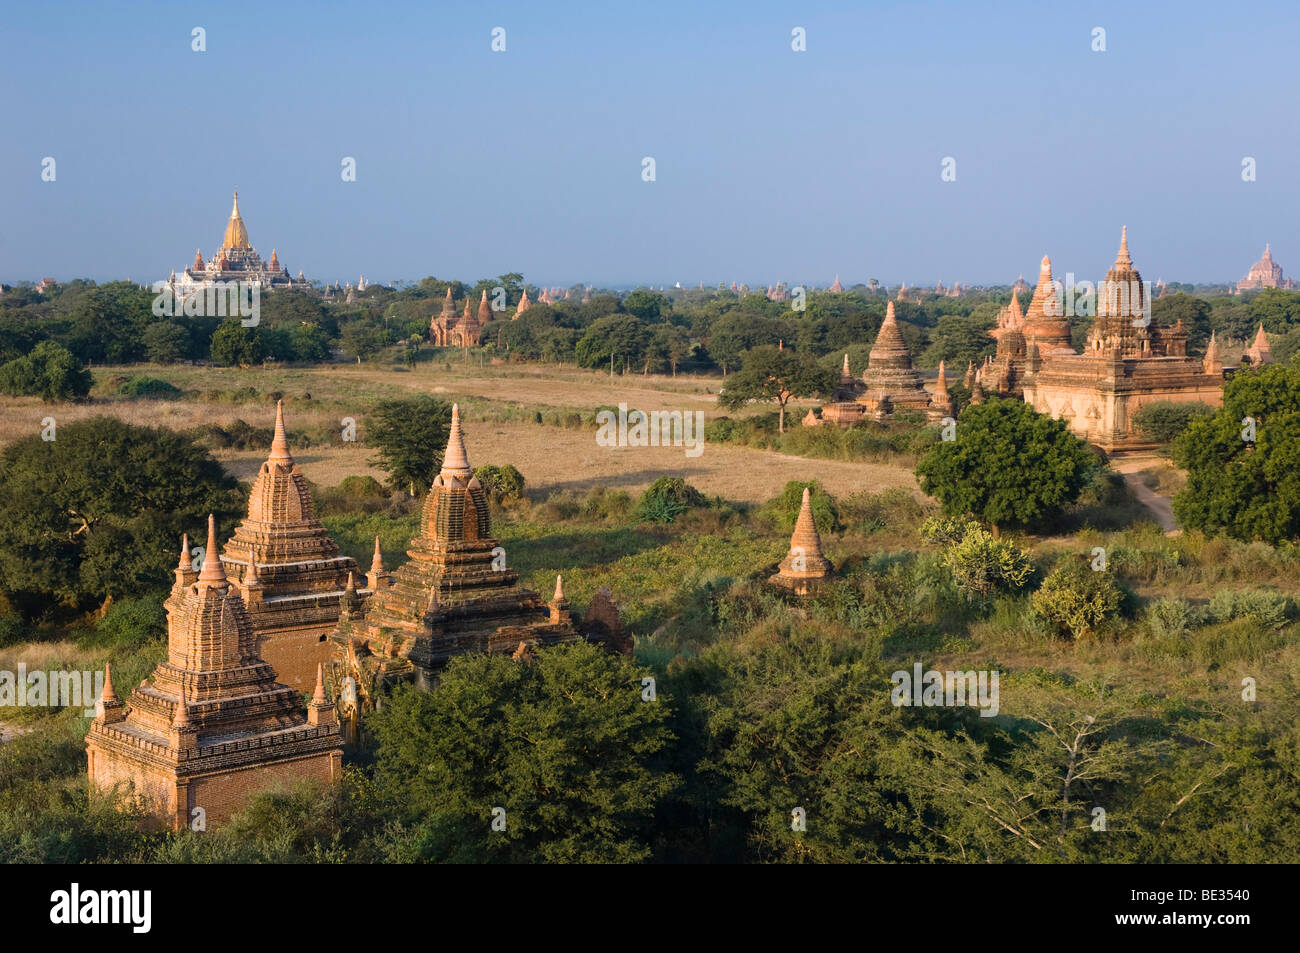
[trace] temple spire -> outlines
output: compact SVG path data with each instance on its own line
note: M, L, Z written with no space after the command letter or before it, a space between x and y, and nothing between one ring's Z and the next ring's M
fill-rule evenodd
M843 358L842 375L845 378L850 378L851 374L848 355L846 351Z
M945 369L945 362L941 360L938 370L938 376L936 381L935 396L938 397L941 395L947 398L948 394Z
M472 473L468 460L462 434L458 404L453 404L450 432L441 470L442 475L455 476L464 479L469 477Z
M312 701L316 705L323 705L328 703L324 685L323 663L318 663L317 668L317 676L315 688Z
M1114 265L1115 270L1131 270L1132 266L1132 262L1127 243L1127 231L1126 226L1122 226L1122 230L1120 247Z
M118 700L112 680L111 671L111 663L105 663L105 680L101 696L102 700L107 703L117 702Z
M370 573L382 573L384 569L380 545L380 538L376 534L372 561Z
M553 601L558 602L565 599L562 583L562 574L557 574L555 589L553 597Z
M185 696L183 679L180 683L178 701L172 723L176 727L189 725L188 707Z
M204 551L204 563L198 579L199 585L206 584L210 587L223 588L229 584L218 553L215 526L215 516L209 513L207 546Z
M189 551L189 547L188 534L183 534L182 543L178 564L176 568L183 571L190 571L192 568L192 563Z
M291 466L293 462L288 443L283 417L282 401L277 401L276 417L270 455L268 461Z

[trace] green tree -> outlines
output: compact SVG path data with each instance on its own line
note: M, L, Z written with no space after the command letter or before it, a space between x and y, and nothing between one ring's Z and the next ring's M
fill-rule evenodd
M1084 443L1072 434L1063 422L1037 412L1021 400L992 399L983 404L968 406L958 416L954 440L935 443L915 468L923 491L939 499L946 514L957 516L971 514L989 523L996 533L1000 525L1035 525L1049 520L1077 499L1096 471L1099 463Z
M0 391L12 396L38 396L47 401L62 401L83 398L88 395L92 384L92 377L75 355L58 343L48 340L38 343L30 354L0 366Z
M1186 402L1157 401L1141 406L1131 419L1135 429L1162 443L1169 443L1187 428L1193 419L1214 414L1214 408L1200 402Z
M146 360L160 364L174 363L185 357L189 348L189 335L186 329L174 322L163 320L148 325L142 333L141 338Z
M363 321L351 321L342 328L340 340L343 352L349 357L353 357L360 363L375 355L384 346L384 331Z
M446 402L427 395L380 401L368 415L365 436L367 444L377 449L377 457L369 462L389 473L390 489L404 489L413 496L427 491L439 471L450 428L451 408Z
M221 323L211 337L210 355L213 362L222 365L247 367L261 364L269 355L266 331L260 326L246 327L239 321L228 321Z
M205 450L186 437L166 429L138 427L107 416L60 425L52 442L33 435L9 445L0 457L0 565L0 585L16 601L45 608L62 600L71 604L137 594L167 584L183 531L197 542L208 513L215 513L221 523L234 518L243 508L235 483Z
M575 355L581 367L600 368L611 363L617 370L628 364L640 364L649 335L645 327L636 317L620 314L611 314L596 319L587 329L575 347Z
M1300 367L1273 365L1235 375L1225 386L1222 407L1213 416L1194 418L1173 444L1174 461L1188 472L1186 486L1174 497L1174 511L1183 527L1246 540L1257 539L1272 543L1300 538Z
M667 298L662 295L642 289L638 289L628 294L622 301L623 310L648 324L653 324L659 322L663 316L671 310L671 306Z
M294 361L317 363L327 360L329 356L328 340L326 335L319 325L311 323L293 325L288 332L290 350Z
M454 658L431 693L402 688L370 719L378 745L376 775L379 790L399 806L416 859L463 862L634 862L649 859L657 805L679 782L660 760L672 744L670 699L661 691L653 704L642 700L642 677L650 673L627 659L582 642L538 650L534 661L517 662L500 655L468 655ZM502 808L504 828L493 830L494 809Z
M756 348L746 353L742 369L729 377L719 396L719 403L732 411L751 401L776 401L779 406L779 433L784 433L785 408L791 397L809 398L830 395L838 383L838 375L821 366L811 355L768 346Z

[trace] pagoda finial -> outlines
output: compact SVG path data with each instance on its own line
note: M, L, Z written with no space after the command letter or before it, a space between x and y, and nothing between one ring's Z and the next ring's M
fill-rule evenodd
M449 438L443 461L442 472L444 474L468 478L471 472L463 439L458 404L453 404Z
M851 377L851 374L848 355L846 351L843 358L842 375L846 378Z
M211 587L225 588L228 584L228 580L221 562L217 547L215 524L215 518L213 514L209 514L207 547L204 551L204 563L197 581L202 585L206 583Z
M101 694L101 698L103 702L109 703L118 701L111 675L111 663L106 662L105 667L105 682Z
M279 463L289 465L293 462L288 443L283 417L282 400L278 400L277 404L274 431L269 462Z
M887 303L887 311L885 319L886 322L896 321L894 303L892 300Z
M177 569L184 571L191 571L192 565L189 549L189 545L188 534L183 534L182 543Z
M372 561L370 573L382 573L384 570L380 546L380 538L376 534Z
M938 370L938 374L936 384L936 393L947 393L947 387L945 367L945 362L941 360Z
M177 727L189 724L188 707L185 696L183 679L179 687L179 696L172 724Z
M314 705L324 705L329 703L325 691L323 669L323 663L318 663L317 670L317 676L315 688L312 701Z
M553 597L553 601L558 602L565 599L562 583L562 574L557 574L555 589Z
M1115 263L1116 269L1128 269L1132 267L1132 262L1127 243L1127 231L1126 226L1122 226L1121 242Z

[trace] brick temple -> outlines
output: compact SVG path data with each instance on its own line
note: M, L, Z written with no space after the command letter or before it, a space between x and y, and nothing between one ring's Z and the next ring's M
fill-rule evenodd
M168 617L168 658L122 702L117 696L108 671L99 708L87 735L88 772L91 783L102 790L129 789L156 826L180 830L202 817L208 827L228 819L260 791L309 779L335 781L341 772L341 734L334 707L325 694L322 670L318 670L314 697L304 712L299 691L278 682L273 667L259 656L253 628L239 592L228 580L217 552L215 524L210 515L203 571L195 573L184 543L171 594L165 603Z
M241 596L258 641L258 654L270 663L284 683L305 692L312 690L318 667L330 659L329 635L336 628L348 574L358 568L353 558L341 554L316 514L309 488L289 449L281 403L277 403L275 426L269 457L261 466L249 497L248 514L225 546L222 559L232 583Z
M463 314L458 316L449 284L440 314L431 319L429 336L432 344L441 347L458 346L464 348L481 344L482 329L492 321L492 312L484 290L476 313L473 308L471 300L467 296Z
M340 700L345 716L351 718L371 708L381 690L403 680L423 688L430 688L451 658L466 653L525 654L532 648L589 639L630 655L632 646L606 589L598 593L581 619L575 616L564 596L560 579L550 603L520 584L518 574L506 566L504 549L492 533L487 494L469 465L457 406L453 406L450 434L440 473L434 480L423 506L419 531L407 552L408 560L387 578L367 579L373 593L365 597L351 581L344 596L340 622L332 638L331 683L340 686Z
M1126 228L1122 230L1118 255L1097 292L1096 316L1081 354L1069 346L1068 319L1053 312L1038 320L1053 332L1048 336L1034 332L1029 314L1025 319L1028 347L1021 390L1024 400L1040 412L1062 419L1076 435L1106 450L1140 449L1152 443L1133 428L1132 420L1139 407L1157 401L1200 402L1213 407L1221 406L1224 371L1215 347L1203 359L1187 355L1188 333L1181 321L1172 326L1158 326L1151 318L1147 291L1129 253ZM1047 258L1043 274L1051 281ZM1045 286L1041 279L1035 303Z

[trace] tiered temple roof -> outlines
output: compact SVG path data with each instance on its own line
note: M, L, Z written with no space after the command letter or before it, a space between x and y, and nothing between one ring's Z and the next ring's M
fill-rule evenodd
M293 288L308 291L312 285L300 274L295 280L280 262L274 249L270 261L265 263L251 244L248 230L240 212L236 190L229 220L226 225L221 246L205 265L199 249L193 262L178 279L174 272L168 281L171 292L179 299L219 282L243 282L265 289Z
M168 656L123 704L109 687L86 739L91 781L102 789L130 783L160 824L177 828L188 825L195 809L202 809L208 824L227 818L261 787L276 781L312 777L330 781L338 776L341 762L340 732L332 706L324 697L318 670L316 701L303 713L299 691L278 682L274 668L259 656L253 627L237 589L229 583L217 552L215 522L210 515L203 571L195 573L183 548L166 608L168 615Z
M1151 320L1146 288L1129 252L1126 228L1121 231L1120 249L1098 292L1098 311L1083 355L1054 343L1052 333L1030 334L1031 317L1026 318L1027 353L1023 386L1023 399L1037 410L1064 420L1075 434L1107 450L1139 449L1155 444L1133 428L1133 415L1145 404L1160 401L1199 402L1218 407L1222 398L1223 370L1217 355L1217 340L1204 360L1186 355L1188 332L1182 323L1160 327ZM1038 318L1037 330L1055 327L1056 318ZM1043 275L1050 275L1045 257ZM1069 326L1061 322L1067 336Z
M1052 274L1050 258L1045 255L1040 264L1039 280L1024 317L1023 333L1027 344L1037 344L1040 355L1045 357L1053 353L1074 353L1071 341L1070 326L1057 294Z
M924 410L929 404L929 396L926 392L920 374L913 369L910 355L896 320L894 302L889 301L886 315L870 352L868 366L863 375L866 392L860 399L879 416L901 406Z
M487 494L470 467L464 443L458 407L454 406L448 443L441 468L424 502L419 533L410 543L407 561L393 573L391 586L380 589L360 605L346 610L334 635L333 675L339 679L354 678L363 708L381 687L406 678L428 687L453 656L470 652L513 654L520 643L547 645L575 641L583 636L568 613L567 602L560 613L536 593L519 585L518 574L505 566L505 551L492 533ZM596 641L609 641L616 627L620 651L631 651L615 618L605 617Z
M357 568L355 560L342 554L315 513L308 484L291 456L285 428L282 404L278 402L273 439L268 459L261 465L250 495L247 516L224 547L223 559L235 587L240 591L258 638L260 655L273 665L284 682L303 691L311 690L317 667L329 659L329 644L324 640L336 627L347 574Z

